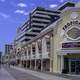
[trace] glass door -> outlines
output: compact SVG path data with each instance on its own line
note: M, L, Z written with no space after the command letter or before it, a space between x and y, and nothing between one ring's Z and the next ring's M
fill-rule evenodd
M75 73L76 69L75 66L76 68L76 61L75 60L71 60L71 73Z
M76 63L76 73L80 73L80 60L77 60Z
M74 59L71 60L71 65L70 70L71 68L71 73L75 73L76 74L80 73L80 60L76 59L72 60Z

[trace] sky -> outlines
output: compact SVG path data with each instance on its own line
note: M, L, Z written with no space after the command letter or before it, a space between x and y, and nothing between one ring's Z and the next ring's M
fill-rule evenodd
M3 51L4 50L4 46L5 44L9 44L13 42L15 38L16 34L16 29L22 25L25 21L27 21L29 14L32 10L38 6L40 6L45 8L49 8L54 10L55 7L55 9L62 4L68 0L0 0L0 51ZM70 0L68 1L72 1L76 2L80 1L80 0Z

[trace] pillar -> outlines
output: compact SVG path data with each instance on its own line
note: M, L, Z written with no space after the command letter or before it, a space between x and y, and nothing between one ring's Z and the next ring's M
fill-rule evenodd
M30 70L32 68L31 61L30 59Z
M28 64L27 60L26 59L26 69Z
M43 59L41 59L41 71L43 71Z
M50 42L51 46L50 53L50 72L53 72L53 39L51 35Z
M64 57L65 56L61 55L61 73L64 68Z
M71 59L69 59L69 73L71 73Z
M42 52L41 56L42 54L41 61L41 71L43 71L43 60L46 54L46 38L44 36L42 39Z
M37 70L37 56L39 55L38 48L38 42L35 43L36 50L35 59L36 57L35 62L35 70Z
M35 60L35 71L36 69L36 58Z

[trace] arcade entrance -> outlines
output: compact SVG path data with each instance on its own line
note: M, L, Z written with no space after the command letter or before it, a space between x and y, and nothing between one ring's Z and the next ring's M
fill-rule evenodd
M69 62L70 65L69 72L74 73L80 73L80 58L79 60L77 59L71 59Z
M80 74L80 55L73 55L75 54L72 55L64 56L64 68L67 73L76 74Z

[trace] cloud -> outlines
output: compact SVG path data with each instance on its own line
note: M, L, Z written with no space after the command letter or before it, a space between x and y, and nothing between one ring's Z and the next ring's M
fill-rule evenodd
M25 12L22 10L16 10L15 13L19 13L23 14Z
M26 15L27 15L29 14L30 13L23 10L16 10L15 13Z
M50 4L49 7L52 8L59 6L56 4Z
M65 0L60 0L60 2L63 2Z
M5 0L0 0L1 2L5 2Z
M2 16L4 18L9 18L10 16L10 15L0 12L0 16Z
M18 4L17 5L17 6L22 7L26 7L28 6L24 3L20 3Z

